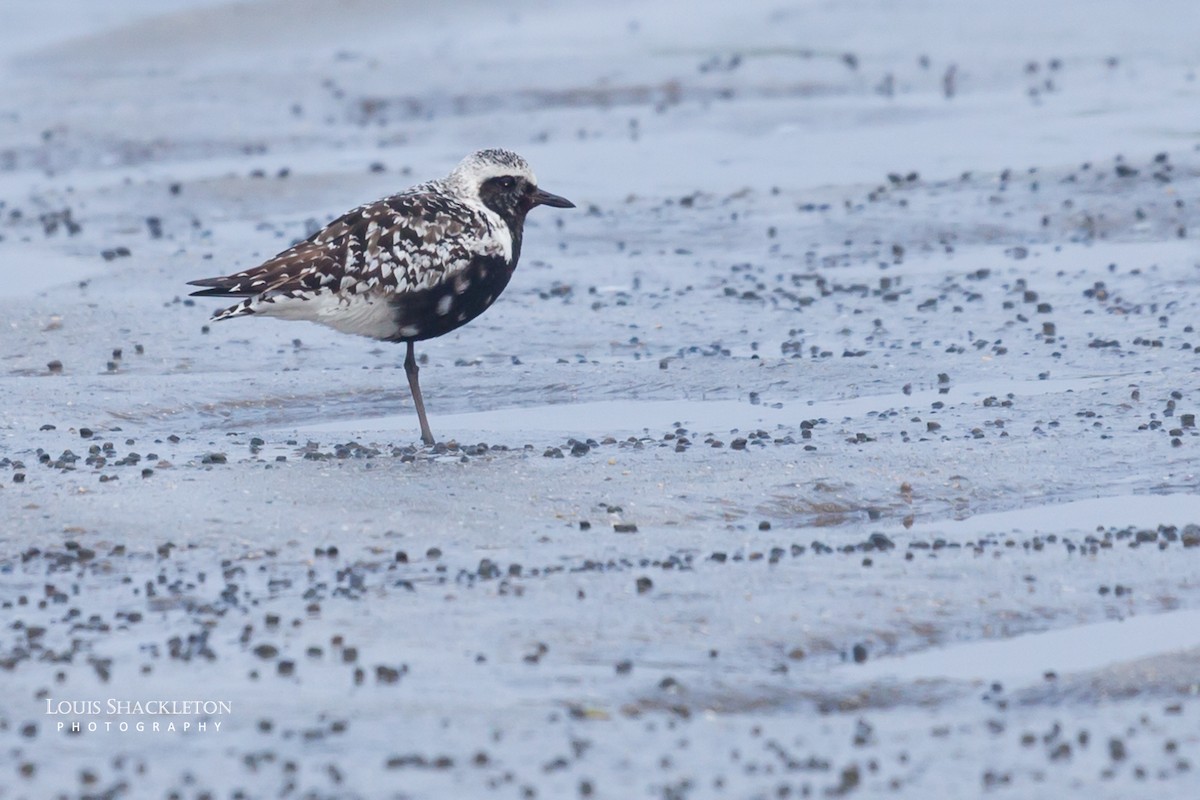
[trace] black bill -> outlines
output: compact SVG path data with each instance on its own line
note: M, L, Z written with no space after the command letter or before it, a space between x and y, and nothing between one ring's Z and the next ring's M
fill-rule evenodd
M534 192L531 198L533 206L543 205L560 208L574 208L575 204L568 200L560 196L539 189Z

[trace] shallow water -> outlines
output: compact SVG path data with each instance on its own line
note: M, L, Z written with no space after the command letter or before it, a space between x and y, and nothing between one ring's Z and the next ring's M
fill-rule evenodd
M527 432L579 433L597 430L625 433L665 430L682 426L705 431L748 431L765 426L795 428L803 421L814 418L841 420L894 411L923 410L935 402L952 405L974 404L986 397L1049 395L1123 385L1131 375L1117 375L1018 383L997 381L979 382L936 390L850 397L844 399L765 403L746 400L614 400L517 407L438 416L439 426L451 438L475 437L482 434ZM301 426L294 430L305 434L409 432L416 422L414 414L359 419L340 417L334 421Z
M1080 674L1102 669L1113 665L1147 659L1160 654L1184 651L1200 646L1200 611L1186 610L1134 617L1127 620L1097 623L1011 637L998 641L982 641L941 648L936 651L879 660L863 665L847 666L841 670L843 678L855 681L901 681L936 680L1001 682L1010 687L1044 681L1047 673Z

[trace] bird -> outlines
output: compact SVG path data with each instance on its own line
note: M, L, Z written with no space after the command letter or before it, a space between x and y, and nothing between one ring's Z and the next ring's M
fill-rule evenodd
M525 217L533 207L575 208L572 201L540 189L528 161L510 150L483 149L466 156L446 177L424 183L351 210L312 235L253 268L223 276L190 281L187 285L203 287L191 296L246 298L211 315L213 322L254 315L316 322L347 333L406 345L405 369L424 444L434 445L419 384L414 343L443 335L470 322L490 307L507 286L520 258Z

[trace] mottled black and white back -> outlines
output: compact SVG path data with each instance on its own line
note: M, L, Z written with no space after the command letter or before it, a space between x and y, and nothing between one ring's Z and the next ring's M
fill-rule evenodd
M408 344L406 366L425 441L432 444L420 394L412 343L442 335L467 323L489 308L507 285L519 260L525 215L538 204L570 209L572 202L539 189L533 171L522 157L507 150L487 149L468 156L448 176L356 208L309 237L254 268L226 276L192 281L192 285L207 287L193 295L246 298L214 314L213 321L253 315L319 322L343 332Z

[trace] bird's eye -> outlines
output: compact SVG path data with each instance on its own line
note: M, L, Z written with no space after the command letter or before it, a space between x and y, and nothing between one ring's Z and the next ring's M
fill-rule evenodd
M501 178L499 182L501 187L506 190L511 190L515 187L516 183L515 179L510 176L506 176Z

